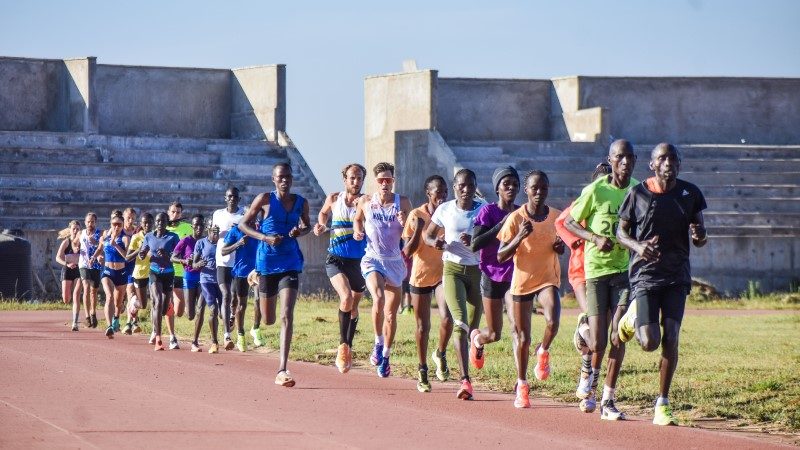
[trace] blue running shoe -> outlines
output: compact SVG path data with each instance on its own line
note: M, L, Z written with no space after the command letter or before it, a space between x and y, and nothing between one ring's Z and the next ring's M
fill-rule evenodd
M383 344L375 344L372 352L370 356L370 361L371 365L375 366L379 366L382 362L383 358L382 356L383 348Z
M114 317L112 320L112 324L111 325L113 329L114 332L119 332L120 330L120 326L119 319L118 317Z
M380 363L377 368L377 372L380 377L385 378L391 375L391 368L389 360L389 357L383 357Z

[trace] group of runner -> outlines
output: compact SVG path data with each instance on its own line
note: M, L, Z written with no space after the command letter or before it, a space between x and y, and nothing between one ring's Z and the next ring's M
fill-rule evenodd
M360 164L348 164L342 171L344 190L328 195L312 227L305 198L291 192L292 172L290 164L276 164L271 175L276 190L258 195L247 210L239 206L239 191L233 187L225 192L226 208L216 211L207 226L203 216L195 215L189 224L181 220L182 205L173 202L167 213L143 214L137 229L134 209L112 212L109 231L99 232L95 214L87 214L83 231L77 221L70 222L56 260L64 265L62 290L65 302L73 299L73 330L77 331L81 284L86 326L96 327L96 290L102 283L106 296L107 337L120 331L120 310L127 309L126 335L141 330L137 315L151 297L153 330L150 343L162 351L161 320L166 316L170 350L179 348L173 320L187 312L196 325L191 351L202 351L198 341L206 309L211 330L210 354L218 352L218 322L223 320L225 349L248 350L243 321L250 286L257 286L256 313L250 333L255 347L265 344L259 323L275 324L278 298L281 304L280 361L276 384L290 387L296 383L286 368L293 330L293 312L304 262L297 238L309 232L331 236L325 268L338 297L339 341L335 363L341 374L349 371L353 363L353 341L359 319L358 304L368 288L371 297L374 344L369 359L380 377L389 377L403 283L407 279L416 326L415 337L419 362L417 390L431 392L427 363L432 301L436 300L439 322L438 339L431 355L436 377L444 382L450 375L446 349L451 336L461 379L456 395L462 399L473 399L469 368L482 369L488 354L486 345L500 340L505 312L509 320L517 375L515 407L530 408L527 376L531 343L531 315L535 299L541 306L546 324L535 348L534 377L544 382L550 375L550 347L559 329L561 312L559 255L570 247L569 279L582 310L574 336L575 347L583 356L577 390L581 411L594 412L602 361L610 337L608 367L601 399L601 419L625 419L614 403L616 384L628 340L635 336L647 352L662 347L661 382L654 423L675 423L666 397L677 362L678 335L689 284L689 238L698 247L707 242L702 213L706 203L695 185L677 179L681 159L675 146L660 143L651 154L650 167L656 175L641 183L631 177L636 159L631 144L620 139L611 145L607 162L601 163L577 200L563 212L547 204L549 181L546 172L532 171L521 177L513 167L499 167L491 178L498 199L491 203L477 196L477 179L470 169L459 169L451 183L455 198L448 201L448 182L438 174L426 178L423 188L427 201L413 210L408 198L394 192L395 174L391 163L379 163L371 170L379 189L369 196L361 192L368 171ZM521 206L513 203L522 187L526 200ZM485 327L480 327L482 313L486 313ZM235 324L237 336L235 345L231 336Z

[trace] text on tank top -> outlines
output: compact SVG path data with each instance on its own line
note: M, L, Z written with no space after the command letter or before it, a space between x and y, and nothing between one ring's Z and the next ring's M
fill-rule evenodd
M394 202L386 206L381 205L379 193L374 193L368 205L368 210L365 215L366 255L385 260L402 259L400 244L402 232L402 226L397 218L400 207L400 194L394 194Z

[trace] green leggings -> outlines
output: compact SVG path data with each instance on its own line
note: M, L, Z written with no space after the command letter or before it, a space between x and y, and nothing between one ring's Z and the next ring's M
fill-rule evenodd
M479 327L482 310L482 303L480 285L481 274L478 265L467 266L451 262L444 261L443 278L444 291L447 305L450 311L455 325L454 332L460 336L466 334L471 330Z

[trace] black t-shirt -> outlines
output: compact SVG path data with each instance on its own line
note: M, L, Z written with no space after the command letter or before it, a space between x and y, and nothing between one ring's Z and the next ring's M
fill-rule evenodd
M675 187L666 193L658 194L651 192L643 182L632 188L625 198L619 210L619 218L631 224L631 236L639 241L648 240L655 236L659 236L658 243L661 256L657 262L647 262L635 252L631 252L629 270L631 287L649 288L676 285L691 286L690 264L689 259L690 244L689 225L693 217L699 212L707 208L703 194L694 184L678 179Z

